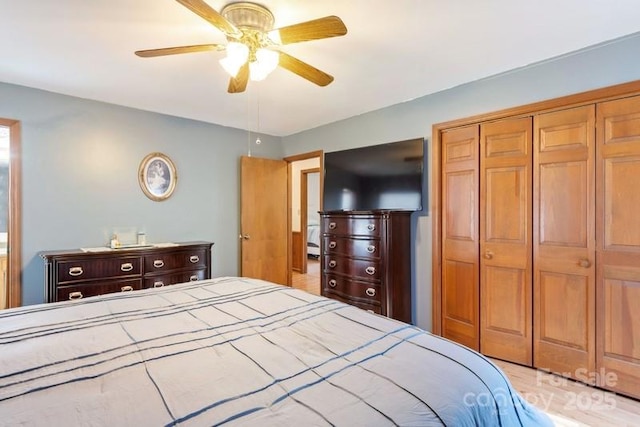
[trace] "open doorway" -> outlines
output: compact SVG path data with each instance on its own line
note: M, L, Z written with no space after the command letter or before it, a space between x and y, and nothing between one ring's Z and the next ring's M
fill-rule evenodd
M18 121L0 118L0 309L21 306L21 203L20 158L20 125Z
M289 162L289 168L291 211L291 245L292 287L304 290L314 294L320 294L320 259L320 218L318 213L321 209L322 157L322 152L313 152L284 159Z

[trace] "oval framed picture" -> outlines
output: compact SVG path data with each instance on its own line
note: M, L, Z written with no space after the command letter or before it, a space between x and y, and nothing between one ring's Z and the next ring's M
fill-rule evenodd
M141 188L147 197L155 201L163 201L169 198L172 194L175 188L177 179L177 175L175 166L169 157L162 153L158 152L154 152L147 155L142 161L139 167L138 176Z

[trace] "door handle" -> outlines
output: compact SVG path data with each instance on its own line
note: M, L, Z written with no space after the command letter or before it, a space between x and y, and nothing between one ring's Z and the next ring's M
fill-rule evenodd
M250 239L250 235L246 234L242 235L241 233L239 236L239 239L244 240L248 240Z
M484 255L484 258L488 260L492 259L494 254L491 251L487 250Z

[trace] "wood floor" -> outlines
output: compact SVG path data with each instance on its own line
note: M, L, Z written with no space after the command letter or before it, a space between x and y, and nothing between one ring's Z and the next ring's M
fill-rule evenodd
M307 268L307 274L301 274L294 271L292 275L292 287L294 288L303 290L316 295L320 295L320 262L315 259L308 259Z
M504 370L516 390L531 404L543 410L551 416L557 426L564 427L591 426L604 427L640 426L640 402L602 390L584 385L552 374L498 360L493 360L499 367ZM315 294L320 295L320 263L315 260L309 260L308 267L308 274L293 273L293 287Z
M640 402L603 390L592 387L552 374L498 360L493 361L506 373L515 389L530 403L548 413L553 419L557 425L562 427L575 426L620 427L624 426L635 427L640 426Z

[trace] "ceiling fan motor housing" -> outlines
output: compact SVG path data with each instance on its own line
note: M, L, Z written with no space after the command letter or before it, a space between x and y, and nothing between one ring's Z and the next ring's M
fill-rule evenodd
M250 29L262 32L267 32L273 29L274 23L274 15L266 8L258 4L249 2L237 2L229 4L222 9L221 15L240 29Z

